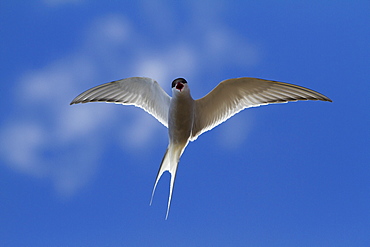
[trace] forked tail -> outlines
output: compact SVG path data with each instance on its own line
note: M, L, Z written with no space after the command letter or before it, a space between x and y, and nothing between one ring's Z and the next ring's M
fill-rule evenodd
M158 172L154 186L152 193L150 204L151 206L156 187L158 182L162 175L165 171L169 171L171 175L170 188L168 202L166 216L166 220L168 217L171 202L173 189L179 160L183 150L184 150L184 147L172 146L170 144L166 151L162 160L162 162Z

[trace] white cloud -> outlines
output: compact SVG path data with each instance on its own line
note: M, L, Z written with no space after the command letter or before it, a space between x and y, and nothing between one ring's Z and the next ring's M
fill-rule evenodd
M122 135L121 133L122 138L120 138L122 145L124 149L128 149L136 151L141 151L146 148L150 147L156 140L156 132L161 129L166 128L151 116L149 114L145 114L144 111L133 109L137 111L137 113L131 115L134 117L131 122L121 129Z
M163 88L168 90L173 79L182 76L189 75L189 76L193 75L197 72L197 68L199 64L199 58L196 54L195 49L197 48L192 48L183 44L175 44L161 52L157 51L147 51L145 56L140 56L136 63L137 65L135 70L138 75L144 75L148 77L154 78L161 84Z
M0 134L3 156L9 166L16 171L33 176L45 178L51 180L59 194L65 196L71 195L79 188L83 187L93 176L103 144L104 126L111 126L115 118L114 109L105 107L101 104L83 107L69 106L70 102L79 90L77 89L82 82L94 81L94 78L100 74L99 62L89 59L94 56L98 58L102 54L95 54L82 48L80 50L48 65L44 68L34 71L25 72L20 78L16 86L14 100L22 111L21 120L16 117L9 120L9 124L3 128ZM117 34L113 32L106 32L113 22L113 29L119 32L120 26L115 22L106 21L107 28L97 27L100 31L104 30L104 36L113 36L107 39L106 43L100 43L100 45L111 46L112 42L117 42ZM87 39L87 46L94 42Z
M196 26L188 30L196 40L186 39L177 39L164 41L161 47L153 45L153 40L146 40L134 25L121 16L115 15L108 15L94 21L85 34L86 38L81 47L74 52L35 71L24 72L18 81L14 101L23 112L21 120L15 115L8 119L8 123L0 133L2 156L8 166L18 172L32 176L45 178L53 184L60 195L65 196L72 195L87 184L94 176L99 163L99 157L106 147L106 140L113 137L107 135L109 129L116 129L125 140L124 147L130 146L130 150L139 150L150 147L158 138L158 130L163 127L157 120L147 121L151 117L141 110L128 107L124 114L112 105L102 104L92 104L69 106L69 102L82 91L103 82L108 78L112 80L130 76L147 76L156 79L168 93L171 80L180 76L195 78L208 70L218 69L223 66L248 66L259 60L256 48L238 35L225 27L221 28L216 19L208 23L212 25L205 30ZM239 143L243 141L248 132L241 120L233 123L230 128L225 129L228 138L221 141L221 143ZM193 23L201 22L209 9L195 11ZM153 39L159 40L168 27L159 21L157 28L161 31ZM56 4L81 1L49 1L44 2ZM192 87L194 92L201 84L194 83ZM208 6L192 4L196 7Z
M230 30L224 27L220 27L216 28L215 27L205 32L205 40L209 52L214 58L218 63L227 64L249 66L256 64L259 60L258 47L252 44L248 41L240 37L234 33Z
M8 125L3 127L0 134L2 140L1 144L1 148L2 156L8 160L5 164L11 164L13 169L19 172L37 176L41 176L45 174L45 167L40 166L36 165L40 162L39 156L40 148L45 145L45 141L46 137L44 132L38 124L32 123L23 123L20 119L19 121L15 121Z
M230 150L240 148L246 140L252 128L253 124L253 117L252 113L248 112L244 112L245 117L234 117L228 120L222 127L222 132L218 134L218 142L222 148Z

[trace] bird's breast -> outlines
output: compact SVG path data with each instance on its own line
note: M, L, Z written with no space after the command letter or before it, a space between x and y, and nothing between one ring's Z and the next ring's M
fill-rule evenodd
M175 97L171 99L169 111L169 138L172 143L182 143L182 142L186 143L191 135L191 131L193 123L194 115L194 100L190 97Z

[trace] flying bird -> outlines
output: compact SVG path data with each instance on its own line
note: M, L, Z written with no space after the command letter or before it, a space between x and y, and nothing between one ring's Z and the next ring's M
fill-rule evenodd
M275 103L282 103L301 100L312 100L331 101L328 97L307 88L287 83L247 77L230 79L225 80L220 83L210 92L202 98L194 100L190 93L190 89L186 80L180 77L172 81L172 98L167 94L154 79L143 77L131 77L107 83L94 87L78 95L70 104L93 102L104 102L135 106L143 109L153 116L161 123L168 128L169 143L161 163L153 188L150 204L152 203L154 193L159 180L163 173L168 170L171 175L170 186L166 215L167 220L170 207L175 178L179 160L189 142L195 140L203 133L217 126L245 108L253 107Z

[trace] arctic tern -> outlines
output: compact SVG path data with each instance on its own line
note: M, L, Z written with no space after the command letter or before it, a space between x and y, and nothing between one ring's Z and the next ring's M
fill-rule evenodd
M155 181L150 203L151 204L157 184L163 173L168 170L171 175L170 188L167 205L166 218L168 217L176 173L180 158L189 142L196 140L199 135L217 126L245 108L254 107L275 103L282 103L301 100L318 100L332 102L329 98L315 91L299 86L282 82L247 77L230 79L222 81L210 92L202 98L195 100L191 97L190 90L187 81L182 78L175 79L172 83L172 99L154 79L143 77L132 77L103 84L92 88L78 95L70 104L93 102L104 102L131 105L142 108L153 116L161 123L168 128L169 144L163 158Z

